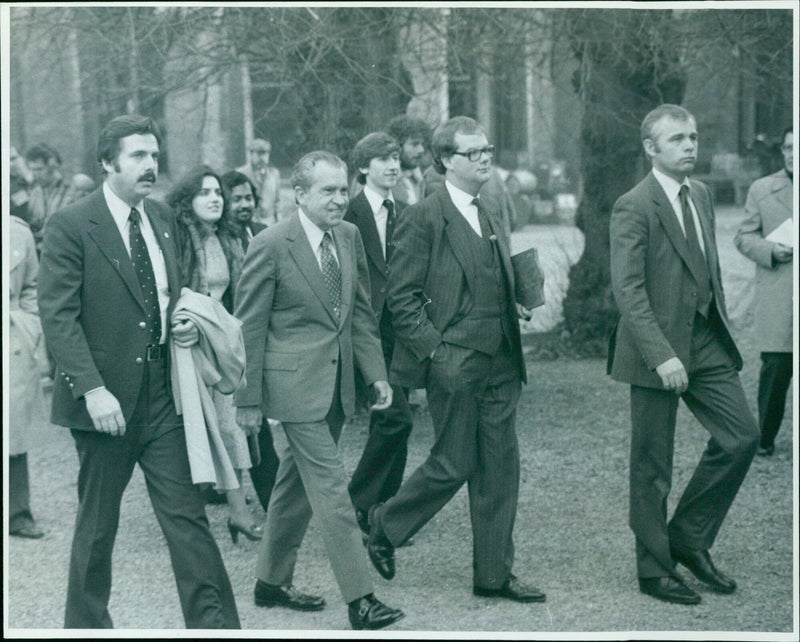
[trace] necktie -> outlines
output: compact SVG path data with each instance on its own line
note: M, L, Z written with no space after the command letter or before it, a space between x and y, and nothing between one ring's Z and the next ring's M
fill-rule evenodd
M387 263L390 260L393 249L393 237L395 222L394 205L392 201L387 199L382 202L387 211L385 242L385 258Z
M325 232L321 244L321 266L324 280L328 289L336 318L339 319L341 304L341 271L331 249L332 239L329 233Z
M479 199L476 196L471 203L476 207L478 214L478 218L482 237L489 241L492 235L491 229L486 218L486 213Z
M685 184L680 187L679 198L681 205L685 235L689 249L690 258L694 265L694 270L698 277L698 312L707 318L711 295L710 284L710 278L706 259L700 247L697 232L689 203L689 187Z
M140 214L137 209L133 208L129 216L129 236L131 257L136 275L140 284L144 298L146 319L150 332L150 344L155 345L159 344L162 332L160 311L154 271L148 250L140 229Z

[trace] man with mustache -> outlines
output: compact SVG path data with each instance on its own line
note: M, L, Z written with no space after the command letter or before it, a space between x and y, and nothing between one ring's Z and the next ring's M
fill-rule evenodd
M394 340L392 317L386 302L386 289L389 276L388 265L395 243L393 237L398 215L406 205L395 199L392 193L400 175L400 148L395 139L385 132L373 132L361 139L352 150L353 162L358 173L357 180L365 186L351 201L344 219L358 226L366 252L370 278L372 306L378 321L384 358L388 368L391 363ZM393 386L393 402L389 408L371 413L367 443L349 485L349 492L356 510L358 524L365 536L369 534L368 512L372 505L386 500L395 494L402 481L407 455L407 441L414 421L408 401L408 390L400 386Z
M473 595L528 603L545 601L545 594L521 581L512 572L514 557L513 532L519 489L520 462L514 415L526 372L522 351L518 316L530 317L530 312L515 303L513 271L496 204L477 195L489 176L494 151L480 125L469 117L454 117L438 127L431 140L435 166L445 177L445 187L404 211L396 231L394 249L390 260L388 298L396 340L390 370L393 382L411 388L425 388L436 437L428 458L400 487L394 496L370 509L368 551L374 566L386 580L395 575L394 549L402 545L420 529L467 483L473 534Z
M756 452L759 430L748 407L737 371L742 368L742 359L732 337L726 310L714 231L714 211L708 186L688 178L697 160L698 136L695 118L681 106L663 104L646 115L640 128L644 150L652 163L652 172L614 204L610 224L610 259L612 288L621 316L609 346L609 372L614 379L631 385L630 525L636 537L636 557L640 591L660 600L680 604L698 604L702 597L685 583L675 566L679 562L708 587L719 593L733 593L737 583L714 566L709 551ZM680 398L710 434L709 442L669 522L667 518L667 500L671 485L675 423Z
M77 487L79 503L69 566L65 628L112 628L109 610L112 552L118 526L122 497L137 462L144 474L150 499L168 546L186 627L191 628L239 628L240 624L230 582L206 517L204 495L192 482L182 419L177 415L169 385L168 338L187 346L197 341L197 329L189 323L171 327L169 320L183 283L175 242L176 232L172 212L159 202L149 199L158 171L160 132L152 118L126 114L110 121L99 135L98 159L106 175L102 188L50 217L45 229L38 293L43 331L56 363L51 422L71 428L80 464Z
M363 245L357 227L342 221L348 202L347 167L341 159L327 151L309 152L298 161L291 176L298 212L256 236L250 243L236 294L235 316L242 320L247 362L246 386L236 391L237 421L250 432L260 427L265 416L280 421L287 443L279 449L280 465L270 501L256 573L255 604L266 607L280 606L301 611L319 611L326 605L323 598L300 593L292 583L297 554L313 512L319 519L325 547L354 629L381 629L402 618L403 612L388 607L375 598L368 565L348 493L345 470L337 445L345 417L353 413L355 396L354 365L360 369L366 384L373 387L376 412L389 407L392 401L376 323L367 292L369 277Z
M398 200L408 204L413 204L422 199L423 176L420 165L430 138L431 130L427 123L417 118L413 118L403 114L392 119L387 126L386 132L395 139L400 146L400 163L402 173L393 191Z

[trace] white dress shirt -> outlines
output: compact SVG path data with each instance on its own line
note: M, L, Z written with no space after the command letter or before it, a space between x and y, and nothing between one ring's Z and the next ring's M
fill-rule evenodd
M305 215L301 208L297 208L301 224L321 270L322 268L321 243L325 232L322 230ZM329 233L332 241L330 245L332 253L338 265L340 264L332 234L329 229Z
M383 204L385 200L390 200L396 212L396 204L392 195L385 197L382 196L368 185L365 185L363 190L366 197L372 210L377 229L384 258L386 257L386 231L388 215L388 210Z
M142 201L135 206L140 214L140 230L149 254L154 272L160 310L162 332L160 342L164 343L166 339L167 323L167 310L170 302L168 281L165 261L154 230L144 209L144 203ZM104 181L103 190L106 203L119 231L128 254L130 257L129 218L132 207L115 194L108 184Z
M482 237L477 207L472 202L476 197L465 192L446 180L445 185L451 199L458 210L466 220L478 236Z
M693 202L691 186L688 177L681 183L680 183L653 167L652 171L654 176L664 190L676 216L679 224L685 236L686 236L683 219L683 213L679 195L681 186L685 184L689 189L688 200L696 231L701 250L705 256L705 248L702 230L696 208Z

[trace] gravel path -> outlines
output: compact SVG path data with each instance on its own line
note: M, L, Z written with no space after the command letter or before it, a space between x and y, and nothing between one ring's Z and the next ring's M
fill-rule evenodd
M793 613L793 465L792 416L790 404L774 458L755 461L714 547L714 560L737 579L741 588L731 596L717 595L690 581L704 596L697 607L666 605L639 594L636 584L633 537L627 525L627 482L629 435L627 388L608 380L602 360L562 360L529 362L529 380L517 412L522 465L521 494L515 532L517 574L547 592L546 604L524 605L474 598L471 594L471 542L466 493L463 489L416 537L414 546L397 551L397 578L388 583L375 574L376 594L391 605L403 608L408 616L389 630L397 637L427 631L433 636L484 635L531 637L565 634L570 638L623 637L709 637L715 630L722 639L737 639L735 632L746 632L754 639L797 638L796 617ZM76 504L77 457L67 429L52 427L47 443L30 455L33 510L47 536L38 542L9 538L5 550L5 634L62 636L66 575ZM116 626L126 635L154 635L159 628L174 638L183 625L166 548L148 501L142 476L138 469L125 495L114 557L114 579L110 608ZM347 618L314 521L300 551L295 584L303 590L324 595L329 605L323 612L309 614L255 608L252 597L258 543L232 544L225 526L226 507L209 506L208 515L232 581L242 622L251 637L350 636ZM707 434L682 406L679 415L671 512L704 446ZM734 210L719 213L718 237L727 295L739 305L750 264L740 258L730 242L741 212ZM751 405L754 409L758 362L745 303L736 336L747 361L742 377ZM352 473L366 437L365 417L357 417L343 434L341 445L347 470ZM409 473L424 459L433 437L428 413L420 414L410 442Z

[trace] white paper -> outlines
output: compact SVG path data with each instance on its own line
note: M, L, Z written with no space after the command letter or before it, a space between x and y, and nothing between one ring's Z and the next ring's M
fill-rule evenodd
M796 241L793 220L791 217L785 220L782 224L772 231L769 235L764 238L769 241L782 244L791 247L796 247Z

